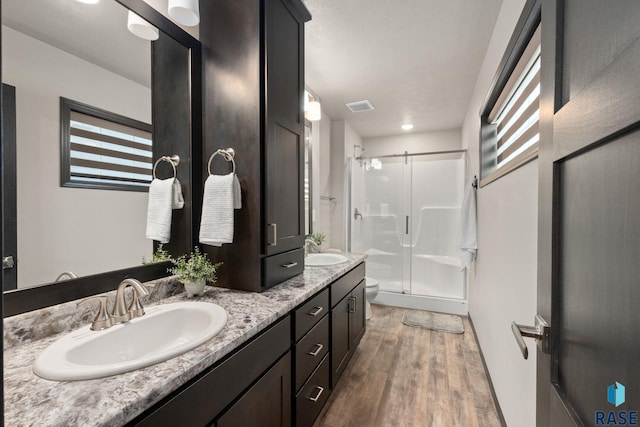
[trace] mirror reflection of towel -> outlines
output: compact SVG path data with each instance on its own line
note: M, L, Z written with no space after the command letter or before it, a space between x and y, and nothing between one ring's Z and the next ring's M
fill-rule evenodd
M458 234L458 240L457 245L463 270L470 267L470 265L477 253L477 213L476 189L470 181L466 188L463 202L461 210L460 224Z
M153 179L149 187L149 194L147 216L146 238L158 241L161 243L168 243L170 237L173 200L173 189L175 178L167 179Z

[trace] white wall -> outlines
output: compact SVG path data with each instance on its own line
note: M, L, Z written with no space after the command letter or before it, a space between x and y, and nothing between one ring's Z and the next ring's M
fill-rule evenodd
M59 105L61 96L146 122L151 123L151 93L149 89L13 30L3 26L3 82L16 87L17 129L17 155L18 281L20 287L53 281L59 273L69 269L80 276L139 264L143 256L150 257L153 243L145 238L147 193L69 188L60 187L60 116Z
M482 351L502 410L508 426L519 427L535 427L536 388L535 351L530 352L530 359L525 361L521 355L510 330L511 321L532 325L536 313L537 245L537 161L533 161L517 170L478 190L478 258L470 272L469 299L469 312L475 326ZM479 111L489 90L490 85L524 5L525 0L510 0L503 3L466 116L463 127L463 145L468 147L471 160L471 173L479 176Z
M332 203L331 222L331 248L342 250L346 250L347 244L346 203L348 177L346 171L346 161L348 157L353 156L353 149L354 145L358 145L362 146L362 140L355 130L350 126L348 122L342 120L331 122L331 144L330 160L331 164L330 168L331 172L331 196L336 200Z
M335 200L329 200L330 197L336 197L332 193L331 166L331 126L332 120L323 110L321 122L313 123L319 131L319 138L317 163L314 161L313 167L318 170L318 185L319 201L316 210L316 226L315 231L325 233L326 239L322 246L323 249L332 247L331 223L331 219L336 206Z

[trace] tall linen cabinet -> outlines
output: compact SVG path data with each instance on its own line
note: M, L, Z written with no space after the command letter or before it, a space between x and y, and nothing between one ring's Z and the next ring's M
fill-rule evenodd
M235 211L235 229L234 242L220 247L205 246L212 260L225 262L219 271L218 285L238 289L261 291L301 273L304 267L304 116L303 107L304 85L304 23L312 18L300 0L201 0L200 40L203 48L204 176L208 176L206 162L217 149L234 148L236 171L242 187L243 208ZM213 174L225 174L231 171L230 165L217 155L210 166Z

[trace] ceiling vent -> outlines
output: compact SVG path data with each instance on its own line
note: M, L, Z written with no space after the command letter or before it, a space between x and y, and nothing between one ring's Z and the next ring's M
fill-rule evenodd
M359 101L348 103L346 105L349 110L354 113L374 110L375 108L372 103L368 100L362 100L364 101Z

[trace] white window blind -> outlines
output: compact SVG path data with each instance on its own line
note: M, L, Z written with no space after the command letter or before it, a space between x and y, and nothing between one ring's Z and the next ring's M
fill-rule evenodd
M510 76L487 117L488 123L495 126L496 137L495 142L495 172L514 163L518 163L517 160L536 152L539 139L539 107L541 56L540 39L540 27L538 26Z
M102 118L76 111L71 108L69 115L67 141L63 141L63 146L68 148L68 176L66 185L94 188L146 191L152 178L152 135L150 130L141 129L113 121L108 118L109 112Z

